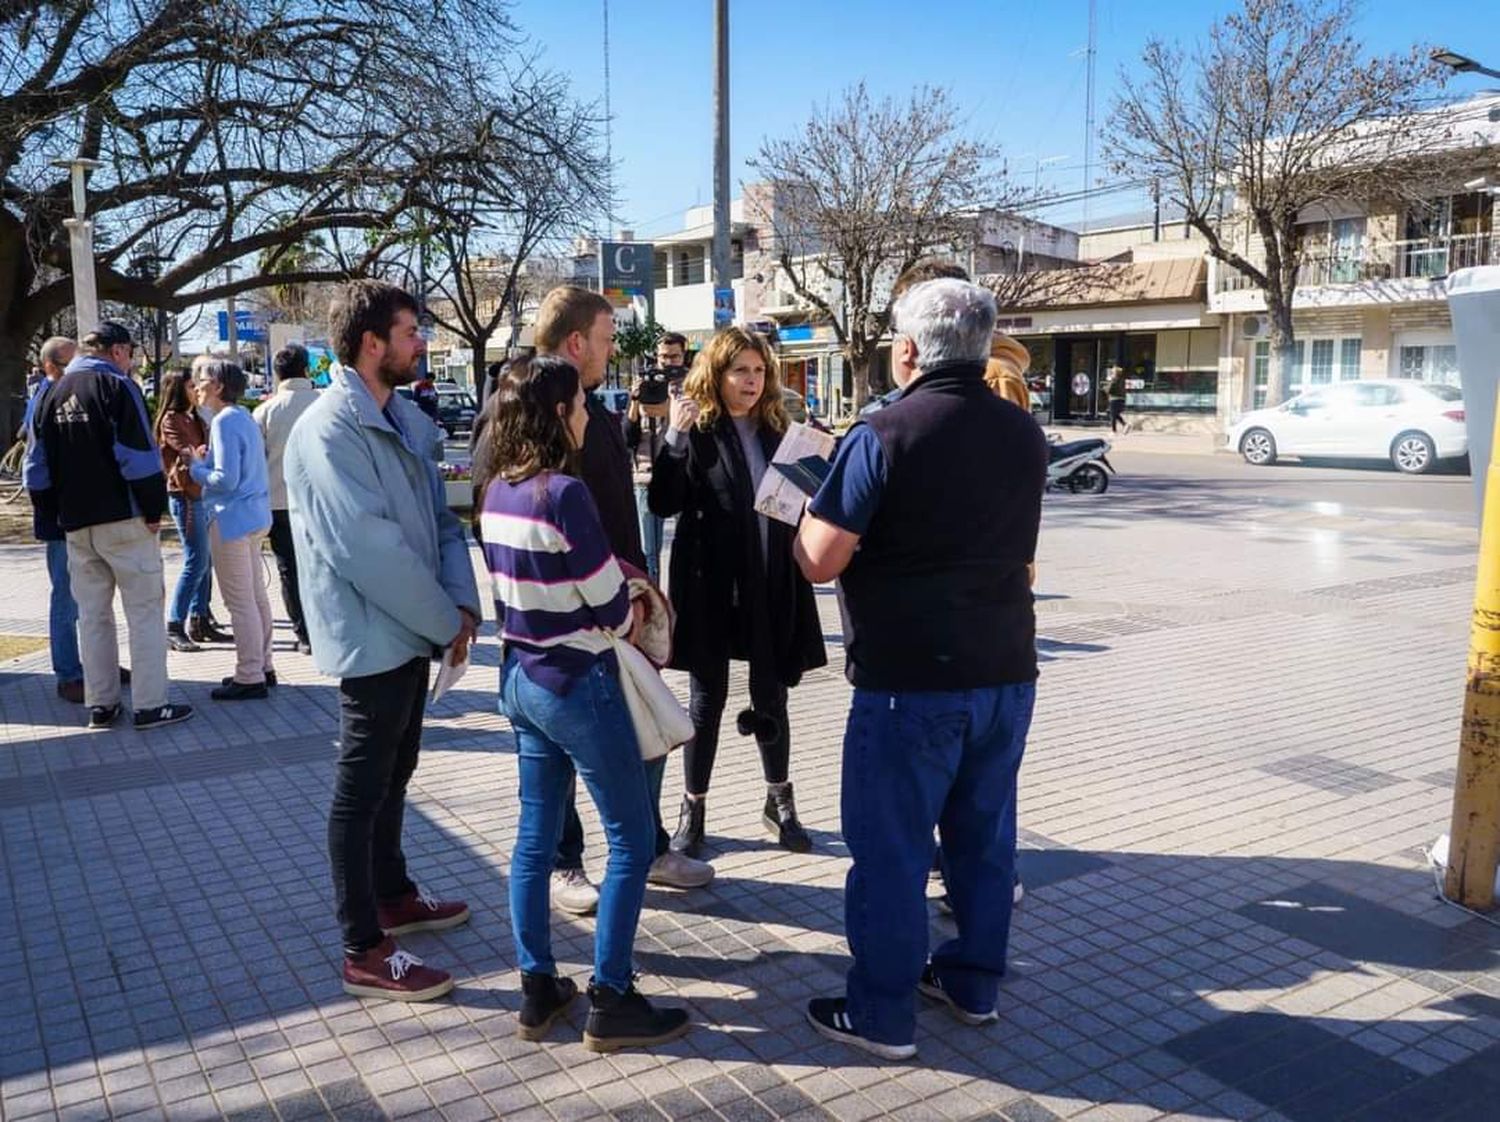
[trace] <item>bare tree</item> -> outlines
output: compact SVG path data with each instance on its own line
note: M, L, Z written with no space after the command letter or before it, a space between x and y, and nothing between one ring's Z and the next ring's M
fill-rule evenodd
M1243 8L1213 25L1206 40L1189 51L1152 39L1138 64L1123 69L1107 147L1115 169L1134 177L1159 180L1164 197L1183 209L1188 224L1207 239L1210 255L1244 274L1264 294L1276 358L1267 389L1268 405L1285 400L1295 364L1293 301L1299 278L1299 215L1322 203L1419 198L1434 188L1451 162L1455 138L1439 117L1424 111L1439 77L1423 51L1369 58L1354 32L1355 0L1243 0ZM1242 222L1224 221L1225 208Z
M70 214L68 179L50 161L76 154L103 162L90 181L89 208L97 227L96 279L101 299L175 311L274 284L284 290L361 272L382 255L404 212L430 203L435 186L471 182L480 166L478 138L500 131L503 79L483 69L470 96L454 100L445 80L463 60L505 58L517 46L503 0L455 0L417 7L394 0L353 0L333 6L290 0L206 4L185 0L23 0L0 6L0 421L15 404L26 346L72 299L71 264L62 220ZM463 129L424 127L449 115L454 102L485 112ZM149 253L168 262L156 279L135 274L130 263ZM269 251L272 276L252 267L228 281L223 265L257 261ZM324 249L295 267L291 250L320 236Z
M815 111L800 133L790 138L765 140L751 165L770 188L773 256L798 295L829 320L854 376L856 408L885 386L873 384L875 355L889 324L889 287L898 274L924 256L960 249L973 237L980 212L1006 202L1005 180L990 146L964 135L953 101L943 89L922 87L901 103L888 98L874 103L862 82L844 92L840 102Z
M527 269L539 256L559 248L564 237L606 208L608 175L599 140L599 120L590 109L572 100L565 77L539 70L530 61L509 76L503 124L481 139L480 172L470 180L434 186L431 208L408 218L417 224L408 252L395 264L409 280L424 279L428 309L437 323L464 340L471 350L475 386L482 384L488 342L505 321L516 322L528 286L543 270Z

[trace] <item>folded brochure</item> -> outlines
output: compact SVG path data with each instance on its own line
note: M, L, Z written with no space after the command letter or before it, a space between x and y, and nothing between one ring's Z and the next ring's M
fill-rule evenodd
M784 435L759 488L755 498L755 508L759 513L791 525L797 524L808 499L826 476L835 445L835 436L803 424L793 422Z

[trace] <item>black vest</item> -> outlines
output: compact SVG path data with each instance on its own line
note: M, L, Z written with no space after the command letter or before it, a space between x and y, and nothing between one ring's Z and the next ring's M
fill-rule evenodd
M1035 554L1047 462L1046 439L1029 413L997 397L983 382L983 363L942 363L923 373L896 402L863 420L877 435L885 458L886 476L876 512L842 581L848 649L847 676L857 687L893 691L961 690L1029 682L1037 677L1034 606L1026 569Z

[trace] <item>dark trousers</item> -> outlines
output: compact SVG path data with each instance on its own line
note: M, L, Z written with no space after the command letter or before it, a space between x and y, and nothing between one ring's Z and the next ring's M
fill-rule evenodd
M305 642L307 638L306 625L301 605L296 558L288 510L273 510L269 539L280 577L282 597L290 620L298 640Z
M1109 402L1109 414L1112 433L1122 426L1128 427L1128 423L1125 419L1126 400L1112 398Z
M845 929L854 962L847 979L848 1013L858 1033L871 1040L900 1045L912 1043L915 1024L915 991L928 955L927 879L933 858L935 825L941 834L942 867L959 934L932 953L931 962L944 990L963 1008L977 1013L994 1008L1005 969L1012 908L1016 838L1016 781L1032 716L1036 686L1029 683L966 691L893 693L855 688L844 744L841 809L843 833L853 861L845 883Z
M365 677L342 679L339 686L341 721L341 748L328 827L329 851L337 910L346 952L358 953L378 945L384 939L377 918L376 901L399 898L415 888L407 873L401 842L405 792L418 760L430 661L419 657L393 670Z
M584 829L576 808L576 778L568 790L560 839L556 850L553 867L556 871L579 870L583 869ZM670 837L663 827L660 808L660 796L667 756L645 764L655 827L655 856L659 857L669 850Z
M716 756L721 722L728 694L730 665L727 661L707 671L689 674L690 694L689 711L694 727L694 738L683 748L686 791L697 796L707 793ZM787 692L772 669L752 662L749 669L749 688L751 704L758 718L755 734L761 755L764 776L767 783L782 783L788 780L790 745L787 712Z

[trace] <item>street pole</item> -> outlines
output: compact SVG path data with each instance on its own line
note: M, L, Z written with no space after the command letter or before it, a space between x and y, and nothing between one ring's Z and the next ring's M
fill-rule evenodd
M86 216L86 173L101 166L100 161L78 157L54 160L53 165L70 170L71 196L74 217L63 220L69 236L74 296L75 319L79 337L99 325L99 313L93 244L93 226Z
M238 364L237 306L235 295L231 293L226 298L227 338L229 359ZM224 266L228 283L233 283L234 275L239 266L232 263Z
M730 251L729 88L729 25L728 0L715 0L714 19L715 61L714 110L714 226L712 246L712 281L715 290L732 289Z
M1478 568L1472 616L1466 689L1450 831L1450 842L1444 889L1446 897L1479 912L1494 906L1494 881L1500 858L1500 414L1498 410L1485 487Z

